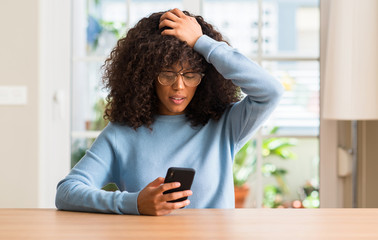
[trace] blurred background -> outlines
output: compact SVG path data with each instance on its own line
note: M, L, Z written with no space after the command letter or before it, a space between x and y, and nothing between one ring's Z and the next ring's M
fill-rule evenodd
M5 0L0 3L0 16L3 29L1 44L2 59L1 65L0 96L1 128L2 136L0 154L0 186L2 190L0 207L54 207L55 186L81 158L107 123L102 117L107 93L101 83L102 65L117 41L142 18L154 12L177 8L201 15L218 29L232 46L262 66L279 80L285 88L283 99L276 110L255 135L236 156L234 164L234 178L237 207L296 208L345 207L351 206L351 174L349 170L339 173L340 162L337 154L338 146L342 145L347 149L350 144L350 122L321 119L322 53L326 52L326 32L322 26L327 26L329 6L328 1L312 0L162 0L98 0L52 1L46 0L16 1ZM365 202L360 201L360 207L367 207L378 198L374 195L368 197L364 194ZM370 127L372 133L377 132L377 122L360 123L360 128Z

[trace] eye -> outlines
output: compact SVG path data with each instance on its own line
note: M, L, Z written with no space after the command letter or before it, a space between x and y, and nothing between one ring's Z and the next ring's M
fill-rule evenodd
M189 79L198 78L198 73L197 73L187 72L189 73L185 73L183 74L185 78Z
M167 71L165 72L161 72L160 76L161 74L161 78L162 77L169 79L170 79L174 78L173 79L176 77L176 73Z

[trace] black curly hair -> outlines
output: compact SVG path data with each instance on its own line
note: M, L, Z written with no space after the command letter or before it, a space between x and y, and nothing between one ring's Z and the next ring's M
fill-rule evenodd
M172 36L160 35L163 29L159 29L159 18L166 12L158 12L140 20L134 27L130 29L125 37L120 39L103 66L104 71L103 80L104 85L109 91L104 118L110 121L136 128L144 125L148 127L154 122L154 117L158 112L159 101L155 89L155 80L162 69L178 64L188 63L193 70L206 73L195 93L194 97L185 110L185 114L193 126L204 125L211 119L218 120L229 105L239 100L241 96L239 88L216 71L213 65L207 63L203 56L198 53L185 43ZM200 25L204 34L218 41L226 42L218 31L200 16L195 16L184 10L185 15L195 17Z

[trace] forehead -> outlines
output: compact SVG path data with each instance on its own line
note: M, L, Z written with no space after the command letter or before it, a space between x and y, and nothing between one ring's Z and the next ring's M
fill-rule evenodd
M164 67L163 69L176 71L178 72L184 70L190 70L194 68L187 62L183 62L185 63L176 63L170 66Z

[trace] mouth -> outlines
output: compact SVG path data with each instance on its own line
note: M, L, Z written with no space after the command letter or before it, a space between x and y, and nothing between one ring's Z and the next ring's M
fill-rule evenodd
M175 104L182 104L180 103L184 102L185 98L183 97L169 97L169 98L171 101L172 102Z

